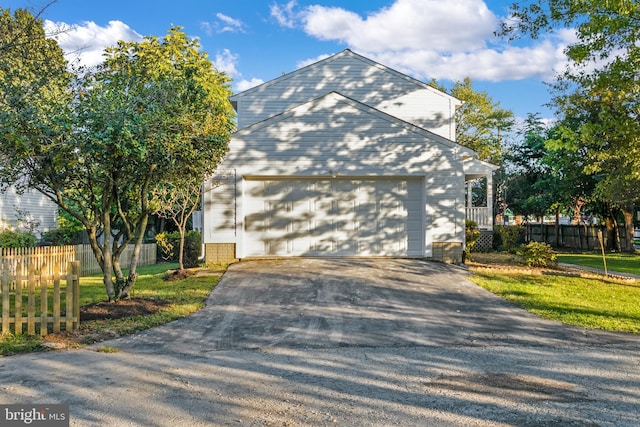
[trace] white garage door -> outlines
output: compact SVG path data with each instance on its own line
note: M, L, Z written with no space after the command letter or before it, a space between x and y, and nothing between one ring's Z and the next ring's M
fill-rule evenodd
M245 181L243 208L245 215L245 228L243 246L244 257L267 256L336 256L350 255L371 256L421 256L423 252L422 196L423 186L420 179L347 179L343 178L325 179L297 179L251 179Z

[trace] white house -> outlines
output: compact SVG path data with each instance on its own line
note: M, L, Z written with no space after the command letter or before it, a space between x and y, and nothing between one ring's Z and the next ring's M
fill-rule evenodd
M5 192L0 192L0 230L4 228L14 228L26 230L32 229L38 237L42 232L52 230L57 228L58 213L58 208L56 204L40 193L34 190L28 190L22 194L17 194L15 187L8 187Z
M424 257L454 263L461 263L465 237L466 182L486 175L491 189L492 165L476 160L476 152L455 143L455 110L460 101L419 81L345 49L335 55L233 96L231 100L238 114L238 131L232 136L229 152L213 177L205 183L203 201L203 239L207 261L215 262L257 257L311 256L325 257L348 256L383 256ZM484 222L492 217L490 206L484 208Z

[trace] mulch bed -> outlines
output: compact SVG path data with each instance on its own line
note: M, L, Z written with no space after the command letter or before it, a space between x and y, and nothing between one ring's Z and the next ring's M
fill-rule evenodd
M81 321L113 319L118 319L136 316L151 315L168 306L170 302L165 300L136 298L120 300L116 302L109 302L105 301L94 303L80 307L80 317Z

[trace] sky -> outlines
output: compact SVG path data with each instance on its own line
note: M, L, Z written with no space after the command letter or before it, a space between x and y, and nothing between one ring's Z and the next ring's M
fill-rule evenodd
M562 30L537 40L508 41L494 36L500 21L507 16L511 0L207 0L127 0L57 0L45 9L42 16L48 29L65 27L58 40L70 60L78 60L89 66L100 62L103 49L119 40L140 40L144 36L163 36L172 25L181 25L189 36L198 39L217 69L224 71L233 79L233 91L239 92L348 48L359 54L425 82L434 78L446 86L470 76L475 90L487 92L503 108L513 111L516 117L524 118L529 113L540 113L543 119L551 119L553 113L545 106L550 97L546 83L553 80L554 73L563 69L566 60L563 50L576 37L571 30ZM24 8L39 11L47 4L46 0L0 0L0 8Z

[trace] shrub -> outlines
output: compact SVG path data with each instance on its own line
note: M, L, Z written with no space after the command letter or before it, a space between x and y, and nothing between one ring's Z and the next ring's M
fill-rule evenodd
M31 247L35 247L36 243L36 238L34 234L28 232L24 232L7 229L0 231L0 248L16 248Z
M517 253L519 247L525 242L526 234L526 227L522 226L507 226L498 225L494 226L493 241L493 246L495 250L502 251L506 251L510 253Z
M530 267L551 267L557 265L557 255L554 251L551 246L546 243L532 241L527 244L522 246L519 252L519 254L522 258L525 264Z
M41 236L41 240L47 242L51 242L52 245L57 246L79 244L82 242L82 236L81 238L82 231L67 229L57 228L59 229L43 232Z
M465 225L465 240L466 238L465 254L467 258L470 258L470 253L479 237L481 233L477 227L476 222L470 220L466 220Z
M178 254L180 246L180 235L178 231L169 233L165 232L156 234L156 243L158 246L158 256L160 260L174 262L178 261ZM196 267L201 254L202 239L200 233L195 230L190 230L185 233L185 238L183 254L183 262L185 268Z

